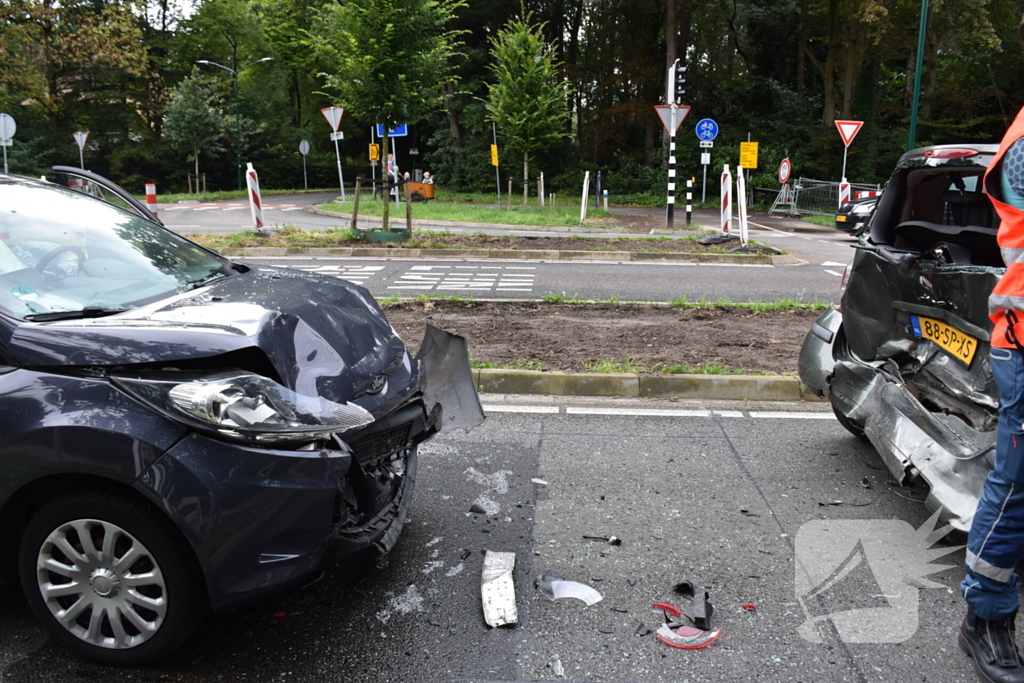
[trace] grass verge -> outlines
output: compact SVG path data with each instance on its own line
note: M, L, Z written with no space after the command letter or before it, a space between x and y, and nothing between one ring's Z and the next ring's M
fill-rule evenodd
M801 218L800 220L822 226L831 227L835 226L835 216L808 215Z
M579 209L561 206L543 208L515 206L514 202L511 209L497 209L490 206L433 201L413 204L413 219L469 223L484 223L510 225L559 226L579 225ZM370 200L361 203L359 209L360 216L380 216L382 212L382 202ZM320 206L323 210L345 213L352 213L352 202L330 203ZM405 204L397 206L391 205L390 212L392 219L401 222L405 221ZM602 210L592 210L587 215L593 218L603 218L613 215Z

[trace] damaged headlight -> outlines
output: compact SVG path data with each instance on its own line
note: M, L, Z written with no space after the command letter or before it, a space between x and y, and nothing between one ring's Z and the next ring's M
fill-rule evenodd
M200 377L163 376L155 377L115 377L117 385L170 418L185 422L196 428L239 440L262 442L284 442L325 438L369 424L375 420L368 411L352 403L339 404L320 397L299 394L265 377L245 372L234 372Z

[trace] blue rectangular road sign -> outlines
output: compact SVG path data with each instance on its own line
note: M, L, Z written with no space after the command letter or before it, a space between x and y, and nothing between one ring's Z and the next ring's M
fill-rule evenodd
M407 124L401 124L393 129L389 129L388 133L389 137L404 137L408 136ZM376 124L376 134L378 138L383 138L383 124Z

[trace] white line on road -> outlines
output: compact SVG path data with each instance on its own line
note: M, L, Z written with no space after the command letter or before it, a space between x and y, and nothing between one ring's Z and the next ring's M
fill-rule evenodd
M499 405L485 404L481 407L487 412L515 413L536 414L559 414L559 406L530 406L508 405Z
M842 273L836 272L835 271L826 269L824 272L831 274L838 277L842 277Z
M830 261L826 261L821 264L822 266L829 267L845 267L847 264L836 262Z
M769 419L796 419L819 420L835 420L835 416L830 413L804 412L779 412L765 411L763 412L750 412L751 417Z
M626 408L574 407L566 407L567 414L588 415L633 416L655 416L678 417L710 417L712 411L706 410L638 409Z

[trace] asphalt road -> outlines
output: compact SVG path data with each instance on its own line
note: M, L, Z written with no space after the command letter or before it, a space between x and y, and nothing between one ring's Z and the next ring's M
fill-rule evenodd
M832 229L780 217L752 216L751 238L785 250L792 256L787 266L719 266L688 264L583 262L507 262L460 260L346 259L318 259L300 258L252 259L256 263L295 267L338 275L366 285L375 296L404 295L428 293L448 294L471 293L479 297L536 298L547 293L577 294L585 298L668 301L683 296L691 300L771 301L786 298L805 302L836 301L843 267L852 257L853 238ZM179 232L231 233L250 226L248 205L240 200L198 204L160 205L160 216L167 226ZM341 226L342 220L308 213L302 208L334 199L333 193L265 198L266 222L292 225L312 231ZM528 230L485 229L495 234L565 236L564 232ZM717 214L711 211L697 211L696 218L708 225L716 224ZM634 214L661 216L659 209L619 209ZM452 232L475 233L480 228L454 228Z
M776 413L778 406L716 406L626 401L506 402L489 396L488 422L470 435L446 435L423 448L411 520L394 552L385 559L365 558L333 569L312 583L236 613L211 619L172 660L149 668L111 669L87 662L60 649L33 623L23 599L12 588L0 586L0 680L12 682L149 681L481 682L570 680L611 682L784 681L972 681L974 672L953 641L963 605L956 591L963 550L937 561L952 567L930 576L941 587L912 591L899 613L910 629L905 642L886 644L841 642L835 631L821 626L819 644L804 639L798 631L808 614L884 606L894 590L875 555L816 604L798 600L795 578L814 557L797 551L802 525L842 525L838 520L905 520L916 528L927 520L920 490L895 488L874 452L844 431L827 412ZM685 578L708 588L721 638L705 651L671 649L651 635L636 636L639 625L656 630L662 619L649 608L653 602L689 603L671 589ZM480 601L481 550L514 551L519 626L491 630L483 623ZM548 570L593 586L605 599L590 607L576 600L550 601L533 588L534 579ZM467 512L481 495L501 506L493 517ZM582 539L583 534L622 538L620 547ZM638 407L669 411L666 415L635 414ZM564 668L565 678L556 677L556 661Z

